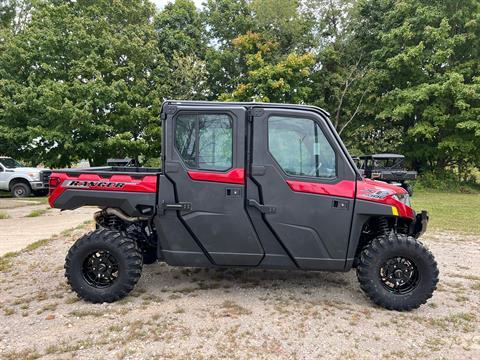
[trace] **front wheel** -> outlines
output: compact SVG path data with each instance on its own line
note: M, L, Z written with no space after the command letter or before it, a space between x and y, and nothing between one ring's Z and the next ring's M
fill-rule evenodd
M31 192L31 189L29 185L25 183L20 182L11 186L11 193L13 197L18 198L22 198L30 196Z
M135 241L120 232L103 229L98 229L78 239L70 249L66 258L65 267L65 276L72 289L82 298L93 303L112 302L124 297L132 290L140 277L142 268L142 255Z
M435 260L431 252L419 241L414 238L401 234L392 234L388 237L382 236L376 238L362 251L357 269L357 275L361 288L374 303L388 309L402 311L415 309L426 302L432 296L438 282L439 271Z

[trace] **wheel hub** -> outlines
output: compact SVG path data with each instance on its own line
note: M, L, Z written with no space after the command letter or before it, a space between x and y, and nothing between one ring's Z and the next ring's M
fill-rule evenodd
M398 294L404 294L410 292L418 285L419 273L415 264L412 260L402 257L395 257L389 259L382 264L379 273L382 284L388 291Z
M111 253L105 250L99 250L87 256L84 261L82 271L83 276L86 282L90 285L97 288L103 288L111 286L114 283L118 276L118 261Z

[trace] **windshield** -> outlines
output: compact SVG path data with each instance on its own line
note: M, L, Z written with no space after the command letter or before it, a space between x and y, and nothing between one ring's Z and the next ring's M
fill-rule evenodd
M401 169L401 167L403 160L402 158L389 158L387 159L374 159L374 161L373 168L378 169Z
M0 158L0 163L7 168L15 168L24 167L24 165L17 161L11 158Z

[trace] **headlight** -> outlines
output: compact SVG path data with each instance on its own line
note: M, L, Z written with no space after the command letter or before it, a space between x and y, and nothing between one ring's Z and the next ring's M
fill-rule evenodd
M393 195L392 194L392 199L393 198L398 201L399 201L405 205L411 207L411 203L409 194L408 193L402 194L404 193L398 193Z
M29 175L28 173L29 177L31 177L33 181L40 181L40 173L29 173Z

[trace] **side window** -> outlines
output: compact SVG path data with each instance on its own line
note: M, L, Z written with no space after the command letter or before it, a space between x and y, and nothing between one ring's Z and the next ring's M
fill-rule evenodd
M268 120L268 141L269 151L285 172L289 175L298 176L306 176L324 178L331 178L336 177L336 156L334 151L320 127L316 122L310 119L291 117L272 116Z
M226 170L232 167L233 150L233 138L232 121L231 117L225 114L185 114L177 117L175 124L175 145L177 150L187 166L190 168L210 170Z

